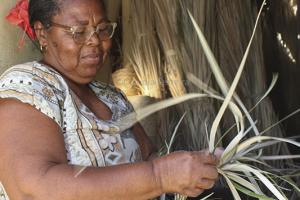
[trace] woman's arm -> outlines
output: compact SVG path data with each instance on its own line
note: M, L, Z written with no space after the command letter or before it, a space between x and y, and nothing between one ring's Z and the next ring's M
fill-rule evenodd
M98 199L146 199L150 197L158 196L161 192L154 175L151 163L145 162L133 165L125 165L103 168L88 168L75 179L75 176L78 171L78 167L68 165L62 132L57 124L49 118L30 106L14 100L0 100L0 156L1 164L0 176L11 199L26 199L22 197L44 200L51 199L67 200L84 199L89 200Z
M156 155L157 151L157 150L154 146L152 142L146 134L145 130L144 129L141 125L142 124L138 123L133 127L133 130L135 137L137 141L140 146L142 153L143 160L151 160L157 157Z
M162 158L155 159L151 161L111 167L93 168L86 168L82 173L78 175L80 168L74 166L68 165L66 155L63 136L59 126L52 120L29 105L20 102L16 100L0 100L0 158L1 162L0 167L0 179L3 183L11 200L27 199L48 200L58 199L61 200L94 200L105 199L112 200L116 199L129 200L133 200L150 199L166 192L177 192L193 196L200 194L202 190L212 187L217 177L217 173L215 168L216 162L215 157L206 154L202 152L178 152Z

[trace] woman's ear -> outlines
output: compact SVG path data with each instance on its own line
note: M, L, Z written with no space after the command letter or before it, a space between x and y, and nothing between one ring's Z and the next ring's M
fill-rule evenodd
M44 27L44 26L40 21L36 21L34 24L34 28L37 38L39 42L40 46L44 47L48 46L48 42L47 37L46 27Z

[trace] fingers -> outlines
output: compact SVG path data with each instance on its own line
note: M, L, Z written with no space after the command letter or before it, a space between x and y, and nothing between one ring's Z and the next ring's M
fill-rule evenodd
M214 180L218 179L218 177L219 175L216 167L209 165L204 165L201 170L202 170L203 175L202 178L207 179Z
M204 192L204 190L200 188L197 188L193 189L188 189L184 190L181 194L182 195L190 197L197 197Z
M196 156L198 161L199 166L195 168L199 170L194 171L194 173L196 173L202 177L200 178L215 180L218 178L218 173L216 165L217 165L219 160L218 161L217 157L211 154L210 155L208 151L204 151L200 152L193 152L194 156Z
M216 156L209 153L209 151L202 151L197 153L200 154L201 158L200 158L201 160L200 161L205 164L213 165L217 165L219 161L219 160Z
M153 162L158 175L157 175L161 181L161 187L164 192L173 192L183 194L190 196L197 196L203 192L203 190L211 188L214 184L218 176L217 166L218 160L216 156L211 154L207 151L198 151L196 152L176 152L155 160Z
M216 165L217 165L219 160L217 157L217 156L211 154L207 151L204 151L200 152L200 158L201 156L200 162L202 166L201 169L201 177L198 179L197 188L202 189L209 189L213 187L215 183L219 176Z
M205 190L210 189L214 186L215 182L215 180L208 179L202 178L204 179L200 179L198 183L197 188L200 189Z
M224 151L224 149L222 148L216 148L216 149L214 153L214 155L218 158L216 159L220 159Z
M201 179L196 187L187 189L184 190L181 194L185 196L194 197L198 197L202 192L203 194L204 190L210 189L214 186L215 182L215 180L207 179Z

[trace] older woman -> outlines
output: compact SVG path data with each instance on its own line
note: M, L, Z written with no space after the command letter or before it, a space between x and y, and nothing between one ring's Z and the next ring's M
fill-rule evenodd
M30 62L12 67L1 76L0 83L0 180L4 184L0 188L6 191L10 199L15 200L27 199L50 200L81 200L118 199L127 200L155 198L163 193L174 192L190 196L197 196L205 189L211 188L218 176L216 165L217 161L216 157L205 152L178 152L159 158L148 159L152 156L153 148L140 125L136 125L123 133L117 135L118 129L114 124L119 118L132 111L132 107L121 93L111 86L107 86L93 80L108 54L115 25L107 20L102 2L98 0L30 0L29 11L31 24L35 31L44 56L41 62Z

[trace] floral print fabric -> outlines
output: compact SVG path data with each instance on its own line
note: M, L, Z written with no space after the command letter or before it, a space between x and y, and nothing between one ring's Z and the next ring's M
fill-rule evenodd
M100 100L108 106L112 112L112 119L108 121L98 119L81 101L71 90L61 75L53 69L45 65L38 62L31 62L15 66L4 72L0 79L0 98L14 98L31 105L46 115L58 124L61 128L63 134L69 164L81 166L87 166L100 167L120 164L137 162L142 160L140 149L131 130L127 130L118 134L118 127L113 124L118 121L121 117L133 111L132 106L121 92L112 86L103 84L99 82L94 82L90 83L90 87L95 93ZM1 190L4 190L0 183L0 199L1 197Z

